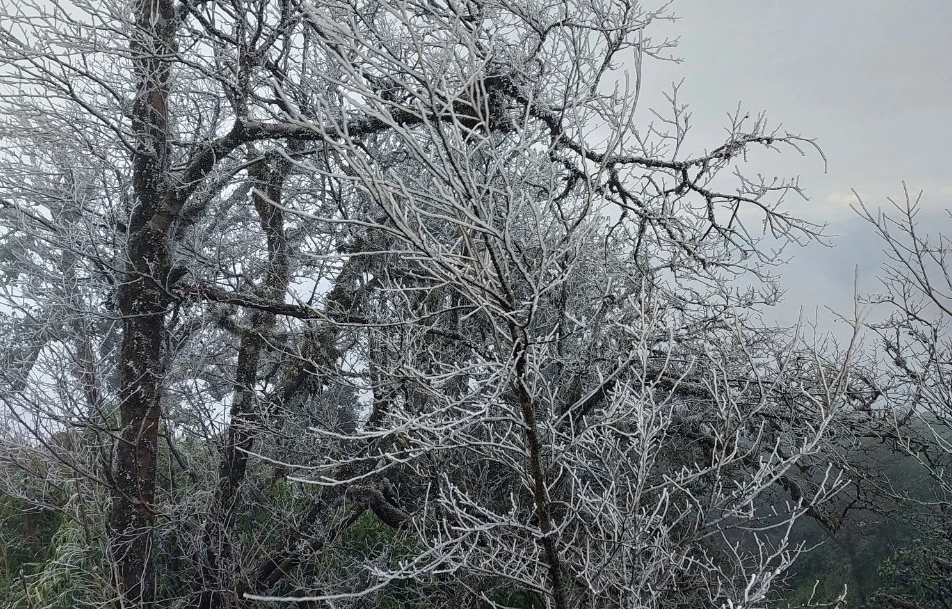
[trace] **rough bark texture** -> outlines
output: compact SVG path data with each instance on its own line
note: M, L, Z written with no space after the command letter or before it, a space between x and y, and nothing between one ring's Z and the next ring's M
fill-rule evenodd
M240 489L247 470L249 452L253 447L255 430L259 428L260 411L254 386L257 380L260 359L267 347L267 339L275 326L276 314L262 310L251 310L249 327L242 334L238 352L227 439L219 471L219 487L216 495L214 521L206 527L206 552L204 587L199 602L200 609L221 609L238 603L238 596L232 592L234 585L229 574L232 558L231 533L240 499ZM268 253L268 268L255 294L265 302L282 302L289 284L289 246L285 235L283 213L274 203L280 203L282 185L290 165L284 161L275 162L272 168L265 160L249 166L248 174L255 183L252 198L260 226L266 237Z
M131 47L136 91L131 125L136 136L136 151L133 163L134 208L131 214L126 252L128 266L120 292L120 308L123 318L123 333L119 367L120 427L112 473L113 493L110 520L110 551L115 562L121 607L148 607L154 603L155 575L151 544L155 517L153 506L155 496L157 443L160 419L162 349L165 326L164 315L168 301L163 279L168 275L168 236L152 220L162 207L168 186L169 166L167 101L170 70L169 56L174 38L174 5L168 0L141 0L133 4L136 20Z
M257 426L258 413L255 404L254 384L257 379L258 362L266 345L266 338L274 327L276 316L270 312L255 310L250 314L250 326L242 338L239 350L227 443L220 473L219 507L226 515L226 523L231 521L229 514L237 500L238 490L247 469L248 453L253 444L253 433ZM261 228L266 236L268 252L268 269L256 295L268 302L283 302L289 280L289 248L284 231L283 212L273 203L280 203L282 183L288 169L286 162L279 162L273 169L263 162L254 164L248 170L256 185L252 197Z
M527 341L523 333L512 325L511 330L516 340L514 370L515 374L514 387L519 403L524 425L529 471L532 478L532 489L536 515L542 536L539 541L543 547L554 609L569 609L560 556L551 515L546 476L542 460L542 449L539 437L534 402L525 380L527 373Z

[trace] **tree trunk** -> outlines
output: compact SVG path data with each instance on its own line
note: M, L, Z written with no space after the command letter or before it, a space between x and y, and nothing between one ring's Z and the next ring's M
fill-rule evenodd
M528 340L523 331L512 324L509 328L515 343L515 356L513 369L515 376L513 383L523 418L524 432L528 461L528 472L531 477L531 486L535 508L535 513L542 536L538 541L543 548L554 609L565 609L569 607L560 554L554 534L555 528L550 509L550 499L548 495L548 482L542 460L542 443L539 437L534 403L527 381Z
M165 327L164 315L168 302L164 281L168 274L168 238L166 229L152 221L161 211L169 185L168 120L167 104L171 54L174 41L174 6L170 0L138 0L132 4L136 20L131 46L134 76L137 90L133 108L132 127L136 137L136 151L133 161L134 206L129 224L125 278L120 289L120 310L123 317L123 332L119 368L120 428L112 475L112 504L110 518L110 552L115 565L121 607L149 607L155 599L155 577L152 551L157 443L160 418L160 397L162 376L162 350Z
M250 324L240 340L226 443L219 471L219 487L216 494L214 520L207 524L205 532L206 552L203 586L198 605L199 609L222 609L231 605L229 599L235 598L233 576L232 530L240 500L240 489L246 473L250 452L260 425L260 411L254 386L257 380L259 361L268 347L267 342L276 322L276 314L255 309L250 315ZM290 252L284 230L283 212L273 203L280 203L283 181L290 169L290 164L284 160L276 161L273 169L265 159L249 165L248 174L255 183L252 198L268 247L268 268L255 294L266 302L283 302L289 283Z

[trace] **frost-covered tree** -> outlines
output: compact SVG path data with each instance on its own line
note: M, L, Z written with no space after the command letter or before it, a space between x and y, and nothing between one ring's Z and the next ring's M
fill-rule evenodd
M664 113L638 107L643 65L668 53L673 44L652 38L651 26L667 9L636 2L371 2L82 0L3 4L0 82L0 177L5 493L63 513L62 535L46 568L23 578L24 603L53 594L75 605L239 607L288 598L345 606L524 606L579 607L758 606L801 549L785 533L797 517L818 511L843 482L824 467L819 451L848 393L850 351L827 353L791 332L761 326L756 312L776 299L769 272L777 242L810 240L818 231L781 206L800 191L795 181L748 179L739 169L751 149L811 149L811 141L769 129L764 117L733 116L726 140L701 151L687 148L688 115L673 94Z
M889 314L885 320L869 324L879 337L882 359L876 385L883 398L879 416L882 433L891 436L897 447L917 459L932 478L934 495L931 500L948 507L952 499L952 484L947 469L952 452L950 437L952 418L952 347L949 336L949 326L952 321L952 246L941 218L924 228L919 220L922 210L919 199L906 191L903 201L889 200L891 206L873 211L860 201L858 208L861 216L871 224L884 246L886 258L881 277L882 290L872 297L873 302L884 307Z
M876 211L858 199L857 213L871 225L883 246L886 259L880 278L882 289L870 299L886 317L868 324L878 339L877 366L869 381L879 396L860 429L867 435L875 437L906 459L905 477L922 481L911 492L906 482L875 471L867 473L879 493L900 509L904 520L917 522L916 539L898 551L879 568L884 585L874 599L878 606L907 608L946 605L952 593L948 583L952 570L948 548L952 537L949 516L952 505L952 479L948 473L952 460L952 343L949 332L952 315L952 245L949 240L952 216L922 207L920 197L905 190L903 197Z

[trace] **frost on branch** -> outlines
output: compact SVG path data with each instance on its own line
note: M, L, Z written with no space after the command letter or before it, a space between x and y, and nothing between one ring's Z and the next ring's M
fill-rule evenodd
M632 2L230 2L151 0L25 7L0 26L0 87L23 94L0 97L3 300L4 457L25 474L3 478L8 492L39 504L36 483L45 479L62 491L51 507L109 538L104 547L85 547L85 574L67 601L215 608L250 606L253 599L326 601L338 607L370 605L611 607L760 606L801 549L789 532L796 517L825 518L824 506L844 482L821 452L852 382L847 369L853 346L838 353L809 344L798 332L762 327L756 311L775 302L770 246L816 238L819 230L790 213L797 182L745 178L742 163L753 149L812 150L812 141L770 129L764 117L732 116L726 140L699 151L686 148L688 116L673 90L670 108L653 113L638 105L643 70L669 53L673 43L652 38L651 24L667 13ZM61 450L49 441L59 433L82 449ZM35 578L24 594L39 594L50 580Z

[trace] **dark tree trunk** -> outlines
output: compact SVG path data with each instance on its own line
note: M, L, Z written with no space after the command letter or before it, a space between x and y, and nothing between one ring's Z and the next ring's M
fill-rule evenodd
M166 229L152 220L162 211L169 185L168 120L167 104L171 54L174 40L174 6L170 0L137 0L132 5L136 18L131 47L136 92L131 125L136 136L136 151L133 161L134 206L128 227L127 268L120 292L120 310L123 317L123 334L119 366L120 427L112 474L112 502L110 518L110 551L116 567L121 607L148 607L154 603L155 581L152 541L156 472L157 443L160 420L160 399L162 376L162 349L165 327L165 312L168 302L164 282L168 272L168 238Z
M205 530L206 551L203 589L198 602L199 609L221 609L231 606L231 599L238 600L234 592L231 532L240 503L240 489L246 473L249 457L260 422L260 412L254 387L258 377L259 360L267 348L267 340L274 328L276 317L274 313L254 309L250 315L248 329L242 334L238 352L227 439L219 470L219 486L216 497L214 521L208 523ZM285 237L283 213L274 203L280 203L283 181L291 165L282 160L275 163L273 168L264 159L248 168L249 177L255 182L252 198L268 247L268 267L255 295L267 302L283 302L289 281L289 246Z
M257 377L258 364L267 339L274 327L276 317L273 313L257 310L250 314L250 328L243 334L239 350L227 442L221 465L218 507L225 517L226 529L233 519L232 511L237 501L239 487L244 478L248 460L248 451L253 447L253 438L258 422L258 412L254 387ZM288 163L281 161L272 169L263 161L249 167L249 174L256 184L252 197L261 227L266 237L268 253L268 268L256 295L266 302L283 302L289 281L289 249L284 232L283 213L274 203L280 203L283 180L289 168Z

